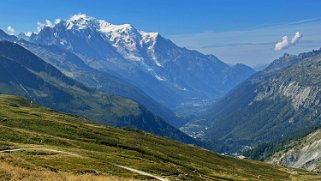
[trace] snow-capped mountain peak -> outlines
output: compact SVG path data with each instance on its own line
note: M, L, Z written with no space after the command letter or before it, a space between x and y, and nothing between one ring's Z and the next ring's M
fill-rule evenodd
M88 16L85 14L77 14L72 16L67 20L66 20L65 24L68 30L69 29L86 29L91 27L95 27L97 23L96 22L97 20L95 18Z
M156 32L150 32L152 33L145 32L141 30L136 29L133 25L129 24L114 25L104 20L97 19L93 17L89 16L85 14L77 14L70 17L70 18L65 21L66 28L70 30L73 29L77 29L79 30L91 28L95 29L97 31L105 34L112 39L119 37L128 35L129 36L137 37L142 39L144 43L147 43L151 41L155 41L157 37L159 34Z
M56 21L53 26L47 26L45 27L53 29L55 38L60 38L60 40L55 40L52 42L60 42L61 45L66 46L65 48L72 49L74 48L73 45L66 43L66 37L59 36L60 31L58 27L64 27L64 29L70 33L75 32L85 32L88 42L94 35L99 36L105 39L111 45L116 48L117 52L121 54L125 59L136 61L142 61L145 59L143 54L141 53L149 55L153 60L156 60L153 49L159 34L155 32L148 33L141 30L136 29L133 25L129 24L124 24L118 25L112 24L104 20L94 18L85 14L78 13L72 16L69 19ZM155 61L156 66L160 66L159 62Z
M72 21L87 20L92 20L96 18L94 18L82 13L77 13L79 14L76 14L72 16L68 19L68 21Z
M159 67L162 66L157 59L155 55L154 46L157 40L159 34L155 32L145 32L136 28L130 24L115 25L103 20L92 17L85 14L78 13L65 20L59 19L53 22L47 19L44 23L38 22L38 31L29 37L25 36L20 37L27 40L32 39L32 41L39 41L36 39L42 39L46 41L42 43L52 45L56 45L81 54L85 51L89 51L83 49L84 45L76 42L84 41L89 45L92 50L92 53L97 55L97 58L102 60L118 54L126 60L143 62L147 59L152 60L153 64ZM114 53L93 53L97 50L103 52L100 49L105 46L110 46L114 47L115 51ZM146 71L148 71L149 67L148 65Z

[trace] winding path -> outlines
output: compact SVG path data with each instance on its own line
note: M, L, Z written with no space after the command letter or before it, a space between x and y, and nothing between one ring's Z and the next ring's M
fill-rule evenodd
M46 151L55 153L59 153L66 154L72 156L79 157L83 157L77 154L66 152L52 149L38 148L20 148L18 149L14 149L4 150L0 151L0 153L7 153L21 151L26 151L30 150L33 151L31 150L37 151L35 150Z
M1 150L0 153L6 153L22 151L33 150L38 150L51 152L58 153L66 154L72 156L78 157L82 157L82 156L77 154L61 151L52 149L38 148L19 148L17 149L13 149ZM116 164L112 164L114 165L121 168L125 169L132 172L137 173L141 175L148 176L156 179L160 181L170 181L166 178L160 177L143 171L132 168L125 166Z
M147 176L152 177L158 180L163 181L170 181L166 178L161 177L145 172L139 170L124 166L120 165L115 165L117 166L124 169L128 170L132 172L138 173L138 174Z

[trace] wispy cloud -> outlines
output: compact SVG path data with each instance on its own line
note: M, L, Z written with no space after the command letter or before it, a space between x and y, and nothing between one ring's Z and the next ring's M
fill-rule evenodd
M229 47L234 48L232 47L247 46L256 46L269 45L269 46L274 44L274 42L258 43L253 43L245 42L243 43L221 43L213 44L202 46L199 48L205 49L212 48L225 47Z
M232 64L237 63L245 63L249 65L253 65L265 63L268 63L283 55L284 51L275 51L275 46L278 40L283 41L282 37L286 35L288 36L288 41L291 45L291 47L285 50L288 54L296 54L321 48L321 36L319 31L321 28L321 18L315 18L313 19L308 19L291 23L286 23L267 27L267 26L254 29L234 31L218 32L204 32L188 34L172 35L168 37L180 46L189 48L190 49L194 49L206 54L213 54L224 61ZM295 38L295 44L291 43L294 32L300 32L299 38ZM302 33L304 33L304 40L303 37ZM298 46L292 46L294 45L300 45Z
M14 35L15 34L15 30L12 26L8 26L7 29L7 33L11 35Z

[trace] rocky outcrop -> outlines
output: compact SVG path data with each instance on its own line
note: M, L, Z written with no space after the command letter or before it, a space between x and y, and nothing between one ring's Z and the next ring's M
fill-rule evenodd
M285 147L291 147L291 145L294 145L291 149L287 150L283 150L273 155L269 162L277 164L284 166L296 168L301 168L305 169L309 171L315 171L320 172L321 170L321 130L317 130L317 131L311 134L299 141L294 142L287 146Z

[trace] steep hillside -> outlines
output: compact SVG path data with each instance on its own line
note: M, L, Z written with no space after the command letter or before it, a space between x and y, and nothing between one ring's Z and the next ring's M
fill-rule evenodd
M128 82L113 75L109 73L96 70L90 67L83 62L84 61L74 54L63 49L55 46L36 45L25 41L20 40L18 43L38 56L48 63L52 64L66 75L84 84L89 87L105 91L112 94L130 98L140 103L154 113L158 115L172 125L178 127L183 124L179 118L175 116L174 112L157 102L153 99L147 95L141 90Z
M158 102L170 109L176 111L178 115L183 116L198 113L229 90L255 72L249 67L242 65L229 66L213 55L205 55L198 52L176 46L173 42L164 38L156 32L148 33L137 29L133 26L129 24L119 25L114 25L102 20L82 14L77 14L66 20L57 21L53 26L45 26L39 33L33 34L27 39L34 43L45 45L54 45L74 53L82 59L91 68L111 74L131 83L142 90L149 96Z
M259 143L286 138L290 138L299 131L319 125L321 120L321 100L321 50L301 54L297 56L287 54L275 61L263 71L257 73L231 91L201 118L191 123L197 124L198 131L202 132L201 137L205 139L218 139L224 142L229 147L230 151L237 151L249 148L246 146L253 146Z
M282 146L282 148L276 153L269 158L267 158L268 161L277 164L295 168L302 168L307 170L310 171L320 172L321 170L321 152L320 154L321 146L321 130L319 129L304 137L294 141L289 142L288 144Z
M96 70L86 65L82 59L76 55L68 51L53 45L49 46L36 44L18 38L7 34L0 29L0 40L4 40L16 43L22 46L30 51L48 63L52 65L69 77L78 81L88 87L102 90L112 94L132 99L142 104L149 110L156 114L165 120L172 125L178 127L183 124L182 120L175 116L174 112L157 102L143 92L143 91L126 81L109 73Z
M147 179L166 180L290 180L319 180L320 176L300 170L284 168L257 161L241 160L216 154L212 152L189 145L183 144L142 132L118 129L94 124L80 117L63 114L39 106L31 101L16 96L0 95L0 179L20 179L19 174L23 173L24 180L45 179L54 176L62 180L77 180L138 179L143 180Z
M171 126L139 104L129 99L117 96L111 95L88 88L81 84L67 77L54 67L44 61L27 50L16 44L0 40L0 93L13 94L23 96L41 104L57 110L83 116L94 120L100 123L116 126L125 127L127 126L148 131L159 135L166 136L185 142L191 143L195 143L192 139Z

